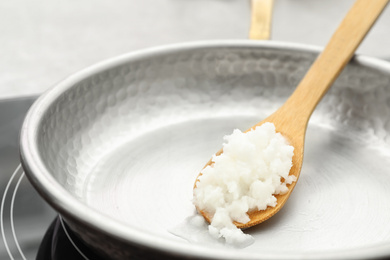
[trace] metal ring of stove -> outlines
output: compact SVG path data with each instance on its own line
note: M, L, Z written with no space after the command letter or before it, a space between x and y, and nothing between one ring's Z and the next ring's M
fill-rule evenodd
M10 217L10 227L15 245L22 259L26 259L22 251L17 238L16 235L13 219L13 205L14 203L17 190L24 175L24 171L20 171L21 169L21 165L19 164L15 171L13 173L9 181L8 182L3 195L1 204L0 215L0 220L1 232L5 247L10 258L11 259L15 259L9 247L9 244L5 235L4 216L4 210L7 196L9 193L10 188L12 184L17 177L18 173L20 175L12 193L11 202L9 211Z
M59 215L59 219L62 227L68 239L73 246L76 250L85 260L89 260L89 258L78 248L76 244L70 236L64 223L63 219L61 215Z
M19 164L11 176L7 184L3 194L0 209L0 223L1 235L8 255L12 260L16 259L21 258L25 260L27 259L24 254L16 235L14 221L14 208L15 198L19 188L20 184L25 176L24 172ZM90 260L77 246L73 240L70 236L64 223L63 219L61 215L59 215L59 219L61 223L61 226L70 242L76 250L85 260ZM8 238L5 233L5 225L9 224L9 227L11 230L13 241ZM8 211L10 215L10 219L9 223L4 223L4 216ZM11 242L17 249L19 255L15 255L10 248ZM12 192L9 209L5 206L9 199Z

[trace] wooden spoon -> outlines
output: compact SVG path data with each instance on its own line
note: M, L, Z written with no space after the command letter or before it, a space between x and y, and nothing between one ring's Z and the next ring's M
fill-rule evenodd
M276 131L281 133L290 143L294 148L294 155L292 159L292 167L290 171L290 175L294 175L298 178L300 174L303 158L304 143L306 130L309 119L316 106L349 61L357 48L380 14L390 0L357 0L344 19L321 54L317 58L294 92L284 104L274 113L264 120L255 125L251 129L266 122L271 122L276 126ZM268 219L278 212L286 202L295 186L296 182L288 186L288 192L282 195L275 195L278 204L274 207L269 207L265 210L248 212L250 220L247 224L235 222L235 224L238 228L246 228L260 223ZM197 209L209 223L213 216L207 212ZM200 173L194 185L194 189L199 179ZM212 164L211 159L205 167ZM224 151L220 150L217 155L221 154Z

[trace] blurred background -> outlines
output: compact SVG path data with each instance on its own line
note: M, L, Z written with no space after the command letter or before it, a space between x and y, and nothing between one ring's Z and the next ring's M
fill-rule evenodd
M0 0L0 98L5 98L39 94L68 75L102 60L128 52L154 46L191 41L218 39L247 39L250 26L251 8L251 0L109 0L11 0ZM354 0L274 0L271 40L286 41L324 46ZM360 53L390 60L390 7L383 14L358 51Z

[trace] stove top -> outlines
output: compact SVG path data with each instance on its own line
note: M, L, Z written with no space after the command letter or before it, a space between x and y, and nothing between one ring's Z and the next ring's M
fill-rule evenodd
M39 206L40 198L27 189L25 185L26 178L22 170L20 164L12 175L5 189L1 206L1 229L5 250L1 255L1 259L7 259L6 253L10 259L26 259L47 260L66 260L70 259L77 260L91 259L98 260L104 259L87 247L67 226L60 216L56 216L49 226L49 217L54 213ZM36 209L35 215L28 211L28 207ZM44 234L45 227L48 228ZM28 217L23 220L23 216Z
M1 235L2 243L0 243L0 259L35 259L41 242L48 227L53 220L57 215L38 194L26 178L19 164L19 154L18 147L19 131L25 115L28 109L37 97L30 97L5 100L0 100L0 186L2 197L0 213Z
M39 195L32 186L25 175L20 164L18 147L19 131L24 118L27 111L37 97L20 98L7 100L0 100L0 185L2 196L0 212L0 222L2 243L0 243L0 259L9 259L66 260L91 259L96 260L105 259L90 249L76 236L75 236L62 219Z

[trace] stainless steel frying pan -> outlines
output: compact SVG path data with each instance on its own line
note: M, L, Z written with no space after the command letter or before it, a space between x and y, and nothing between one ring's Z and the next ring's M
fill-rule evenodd
M305 159L300 179L288 203L277 215L260 226L246 230L257 240L252 246L242 249L227 248L221 245L188 242L167 231L195 212L191 201L193 183L202 166L221 145L223 135L229 133L235 128L245 129L264 118L284 102L319 52L316 47L286 43L243 41L210 41L160 47L117 57L86 69L67 78L39 98L27 115L21 132L21 160L29 180L48 203L59 212L69 226L82 240L109 258L120 259L133 257L146 258L270 259L283 258L366 258L390 256L390 204L388 200L390 196L390 63L360 55L353 59L314 113L308 127Z

